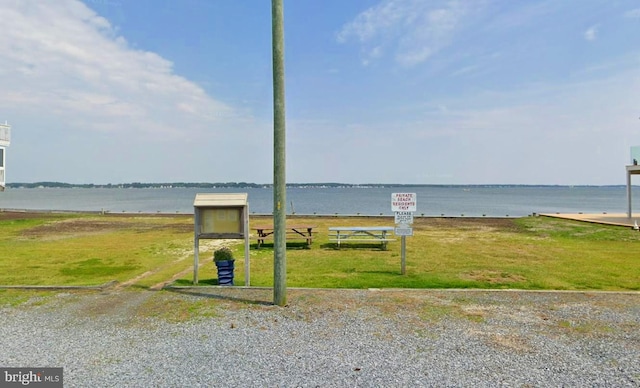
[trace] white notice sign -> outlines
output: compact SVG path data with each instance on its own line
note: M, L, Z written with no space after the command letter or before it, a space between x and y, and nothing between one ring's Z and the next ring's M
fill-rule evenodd
M391 198L391 203L392 211L397 212L404 211L411 212L415 212L417 209L417 198L416 193L392 193Z
M413 212L407 211L396 211L395 214L395 224L403 224L408 225L413 224Z
M413 230L412 228L407 226L408 225L401 225L397 227L396 227L394 232L396 236L413 236Z

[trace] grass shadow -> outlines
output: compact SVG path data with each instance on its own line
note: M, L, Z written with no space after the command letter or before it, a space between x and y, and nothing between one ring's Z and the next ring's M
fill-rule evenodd
M184 295L188 295L217 300L243 303L251 305L272 306L275 304L271 301L259 300L258 299L235 295L230 295L229 292L244 292L248 293L256 290L241 289L233 287L209 289L199 289L195 286L191 288L175 288L168 286L162 290Z
M287 249L296 250L311 249L314 245L308 246L306 242L288 242L287 241L286 246ZM250 249L260 250L263 249L268 249L273 250L274 248L274 244L272 243L264 243L259 246L261 247L258 247L257 243L255 243L250 245Z
M322 249L338 250L346 249L367 250L388 251L388 245L385 249L380 243L341 243L340 247L339 249L336 243L326 243L321 245Z
M216 278L212 278L210 279L200 279L199 278L198 283L202 285L216 286L220 285L218 279ZM183 279L179 279L174 282L175 285L182 286L191 286L193 285L192 281Z

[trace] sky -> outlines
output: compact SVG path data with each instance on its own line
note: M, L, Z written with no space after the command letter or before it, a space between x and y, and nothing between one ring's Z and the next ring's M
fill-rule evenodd
M630 163L630 146L640 145L640 2L635 0L284 0L287 182L321 182L433 184L523 184L594 185L625 184L625 165ZM56 181L74 183L181 182L273 182L273 108L270 0L0 0L3 32L0 36L0 121L11 124L11 144L6 151L6 182Z

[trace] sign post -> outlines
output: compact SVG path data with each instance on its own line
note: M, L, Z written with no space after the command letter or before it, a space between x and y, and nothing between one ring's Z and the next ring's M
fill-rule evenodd
M413 229L411 226L413 223L413 214L417 209L417 198L416 193L392 193L391 200L391 207L395 214L395 221L396 227L394 232L396 236L401 236L401 274L406 275L406 236L413 236Z

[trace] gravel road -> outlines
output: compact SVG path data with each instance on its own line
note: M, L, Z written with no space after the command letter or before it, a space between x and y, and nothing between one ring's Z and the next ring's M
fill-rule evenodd
M640 293L418 290L288 290L288 307L271 306L272 290L201 288L157 291L114 289L103 292L76 291L41 294L18 306L0 308L0 367L64 367L64 387L317 387L561 387L640 387Z

